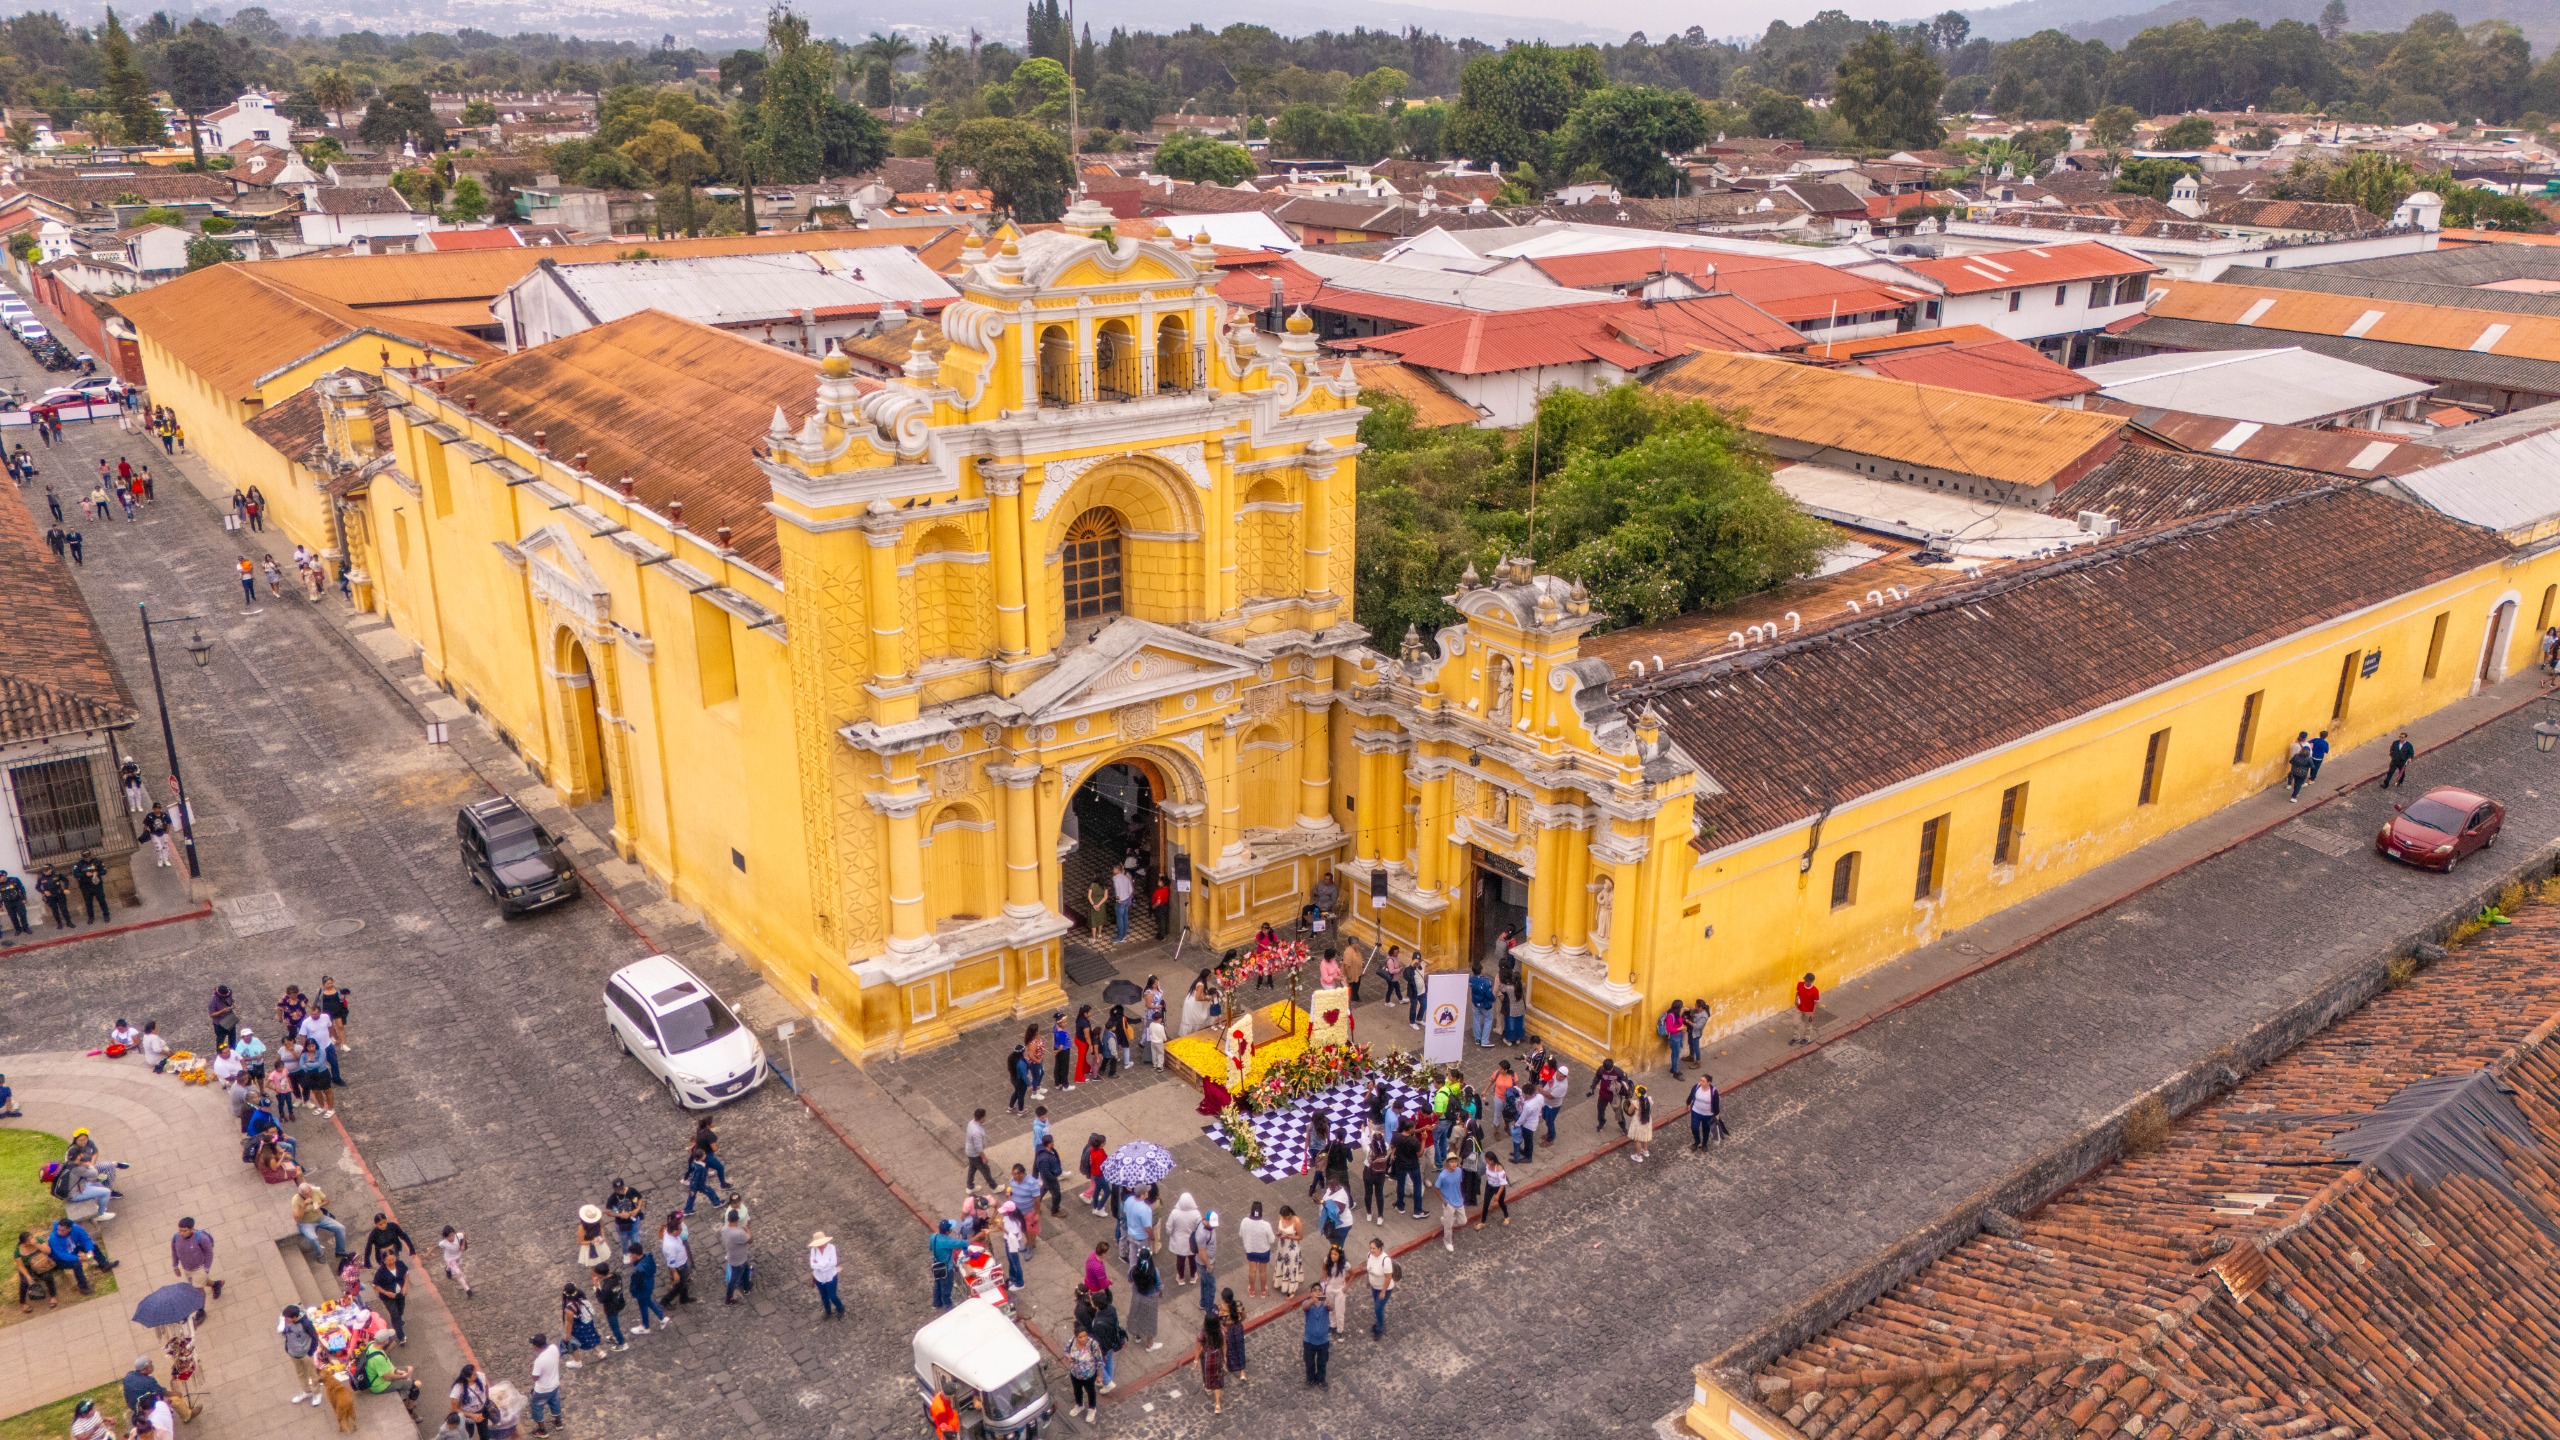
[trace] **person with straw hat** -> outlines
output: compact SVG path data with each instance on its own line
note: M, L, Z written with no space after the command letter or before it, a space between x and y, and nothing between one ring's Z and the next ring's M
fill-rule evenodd
M822 1305L822 1319L842 1318L846 1312L838 1294L839 1278L839 1257L833 1238L822 1229L814 1232L809 1243L808 1261L813 1281Z

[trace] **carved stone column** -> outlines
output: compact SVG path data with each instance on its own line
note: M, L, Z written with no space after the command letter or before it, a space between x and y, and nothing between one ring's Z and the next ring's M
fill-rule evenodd
M977 468L990 503L999 658L1008 661L1020 658L1027 650L1027 621L1025 601L1028 574L1024 556L1021 484L1027 466L981 462Z
M1040 861L1036 790L1042 771L1038 765L1008 766L990 765L985 768L990 779L1004 789L1005 914L1019 919L1040 916L1047 908L1040 899Z

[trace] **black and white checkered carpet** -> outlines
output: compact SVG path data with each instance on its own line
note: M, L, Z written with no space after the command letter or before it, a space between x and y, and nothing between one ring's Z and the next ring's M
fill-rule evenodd
M1344 1084L1303 1099L1287 1107L1249 1116L1247 1122L1263 1151L1262 1163L1251 1168L1256 1178L1267 1181L1306 1171L1312 1118L1320 1112L1328 1116L1331 1132L1356 1142L1366 1123L1366 1099L1370 1081L1363 1080ZM1383 1082L1390 1104L1408 1116L1427 1108L1427 1096L1400 1081L1388 1080ZM1209 1140L1232 1152L1223 1129L1214 1122L1203 1126Z

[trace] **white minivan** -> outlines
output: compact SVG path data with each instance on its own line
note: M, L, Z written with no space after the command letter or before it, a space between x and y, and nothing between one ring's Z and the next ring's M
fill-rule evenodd
M652 1072L682 1109L705 1109L724 1104L754 1090L770 1072L758 1039L705 983L670 956L655 955L616 970L606 984L607 1017L623 1050Z

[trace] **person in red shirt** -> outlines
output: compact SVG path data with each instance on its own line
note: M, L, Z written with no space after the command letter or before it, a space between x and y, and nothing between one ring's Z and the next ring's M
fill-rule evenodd
M1816 985L1813 973L1808 972L1796 987L1795 1000L1798 1019L1796 1035L1789 1041L1790 1045L1811 1044L1814 1036L1815 1014L1821 993Z

